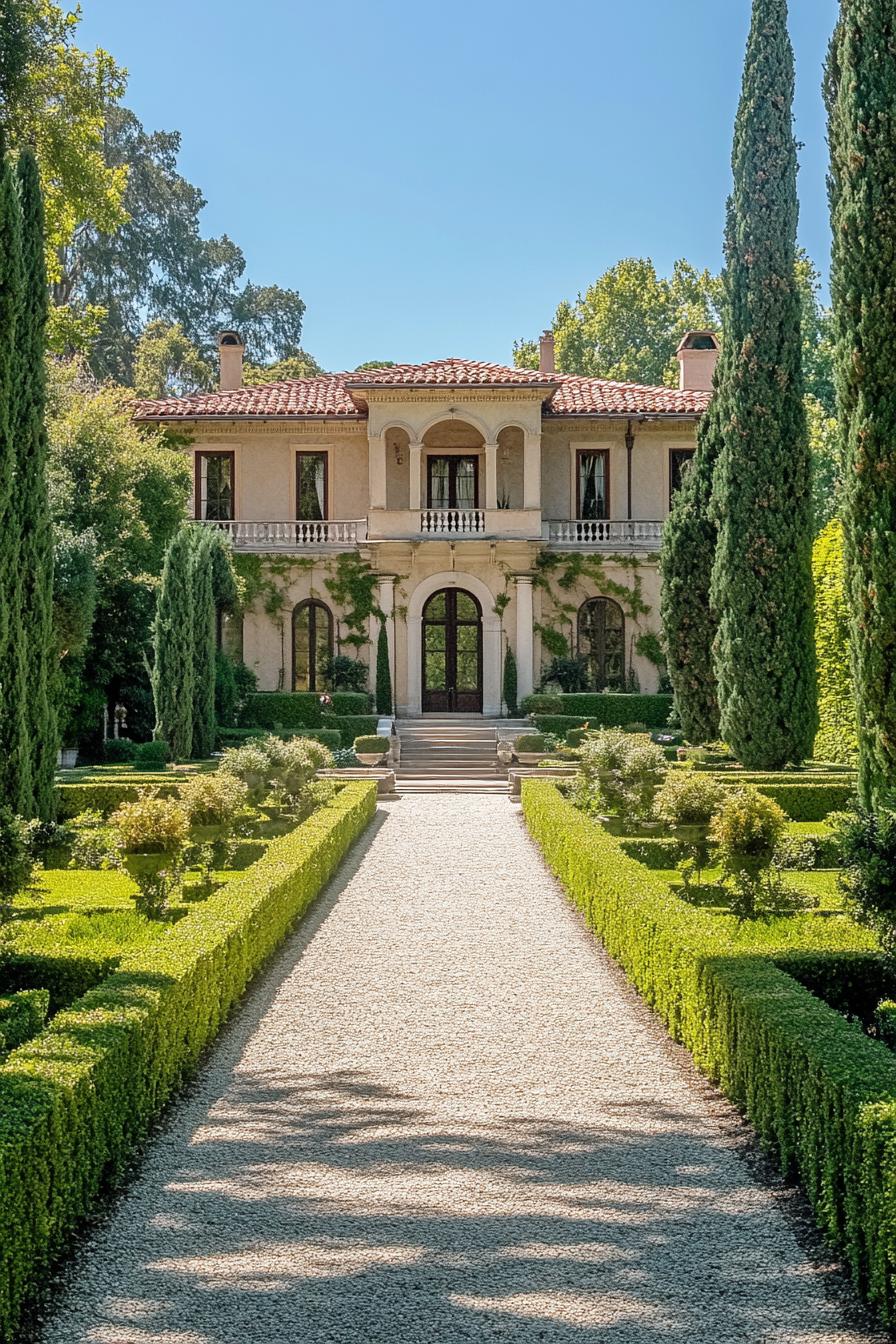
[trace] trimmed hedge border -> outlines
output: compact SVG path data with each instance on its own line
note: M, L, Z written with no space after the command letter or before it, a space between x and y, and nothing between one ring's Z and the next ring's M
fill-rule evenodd
M333 728L322 728L320 729L305 729L287 730L271 734L283 740L305 739L318 742L332 750L342 746L342 737L340 732ZM268 735L268 730L260 728L218 728L217 733L218 749L243 746L248 741L261 739Z
M83 783L57 783L55 790L58 820L68 820L89 809L96 809L105 816L114 811L121 803L136 800L140 788L152 786L162 796L172 797L179 793L179 783L170 779L162 783L150 778L143 780L137 777L132 782L118 781Z
M644 723L650 728L662 728L667 725L672 706L672 695L623 693L574 693L558 694L536 693L525 698L519 707L522 715L571 717L576 720L574 726L587 720L591 726L620 726L632 723Z
M273 843L264 857L168 931L164 938L123 960L117 971L56 1017L42 1034L11 1054L0 1073L0 1341L13 1344L24 1307L45 1280L48 1267L69 1232L122 1173L131 1154L180 1083L194 1068L250 981L337 868L350 845L366 828L376 809L376 784L361 781L346 785L335 798L294 831Z
M370 695L359 692L331 692L332 706L324 710L317 692L256 692L249 696L241 715L241 726L275 729L319 728L325 725L324 715L348 716L369 714L371 705Z
M710 915L675 898L666 884L622 852L616 840L566 802L550 782L528 779L522 784L524 818L549 865L600 940L702 1070L741 1108L785 1176L799 1179L824 1233L845 1259L854 1280L888 1324L893 1321L896 1266L896 1058L764 956L739 951Z
M341 715L325 714L323 720L326 729L336 729L341 736L342 746L351 747L356 737L363 736L375 735L380 718L375 714L361 714Z

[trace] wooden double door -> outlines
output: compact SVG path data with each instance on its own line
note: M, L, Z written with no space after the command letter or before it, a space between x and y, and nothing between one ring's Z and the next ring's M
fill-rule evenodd
M430 597L424 608L422 619L422 708L424 712L477 713L482 711L483 698L482 615L478 600L465 590L451 588L438 591Z

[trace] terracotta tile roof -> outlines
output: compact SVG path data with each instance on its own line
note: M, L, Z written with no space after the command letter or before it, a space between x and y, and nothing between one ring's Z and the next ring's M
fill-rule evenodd
M545 416L596 415L639 415L646 414L699 415L705 411L709 403L711 393L698 391L681 391L677 388L647 386L572 375L558 374L556 378L559 384L558 390L544 409Z
M201 393L182 398L137 401L134 407L135 419L170 421L217 418L223 419L300 417L354 419L366 419L365 391L383 387L524 387L544 390L545 416L700 415L707 407L710 394L660 387L650 387L563 374L549 374L477 361L447 359L416 365L401 365L357 373L345 372L241 388L235 391Z

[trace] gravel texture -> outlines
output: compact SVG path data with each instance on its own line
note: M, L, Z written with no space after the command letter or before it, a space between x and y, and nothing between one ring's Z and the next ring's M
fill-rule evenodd
M80 1252L44 1333L45 1344L446 1344L490 1340L563 1344L865 1344L874 1337L848 1321L824 1273L811 1262L779 1197L752 1174L708 1089L683 1062L579 921L544 868L515 808L504 797L415 796L383 808L331 887L246 1000L191 1089L149 1148L134 1184Z

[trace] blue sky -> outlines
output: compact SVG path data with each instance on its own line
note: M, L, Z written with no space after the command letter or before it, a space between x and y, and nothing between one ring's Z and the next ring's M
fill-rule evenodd
M297 288L308 303L303 343L328 369L350 368L368 358L414 361L453 355L510 362L514 337L538 335L561 298L573 297L617 258L649 254L662 272L680 255L699 265L718 266L732 131L750 9L749 0L590 0L454 0L450 6L407 0L336 0L310 5L301 0L83 0L82 43L105 45L129 71L128 102L148 127L182 131L182 170L208 197L203 224L208 234L225 231L244 248L252 280ZM797 58L796 130L801 142L801 241L825 272L829 247L825 185L826 149L819 81L837 0L791 0L791 27Z

